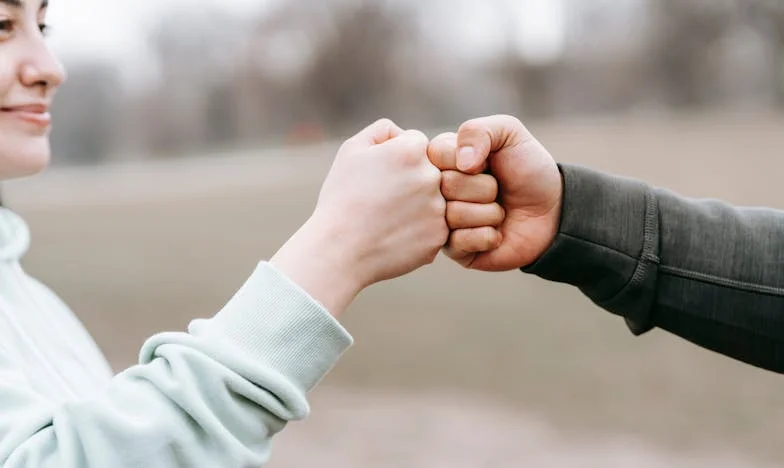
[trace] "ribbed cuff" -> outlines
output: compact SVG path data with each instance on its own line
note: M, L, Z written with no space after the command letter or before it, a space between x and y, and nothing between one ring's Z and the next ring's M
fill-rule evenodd
M246 282L220 312L210 320L196 321L191 325L191 333L216 339L238 349L252 359L264 363L305 391L311 390L335 364L340 357L353 343L352 337L327 310L310 297L306 292L268 262L261 262Z
M637 335L651 329L648 315L655 293L656 267L658 263L658 214L655 196L646 184L632 179L608 175L578 166L560 165L564 180L563 205L559 231L552 246L538 261L522 270L548 280L570 284L578 287L597 305L625 318L631 330Z

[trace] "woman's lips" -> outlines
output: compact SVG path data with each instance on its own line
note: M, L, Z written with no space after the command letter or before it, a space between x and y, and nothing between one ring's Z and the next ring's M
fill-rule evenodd
M1 113L9 116L40 127L49 127L51 123L51 116L46 105L40 104L27 104L29 105L9 106L0 108Z

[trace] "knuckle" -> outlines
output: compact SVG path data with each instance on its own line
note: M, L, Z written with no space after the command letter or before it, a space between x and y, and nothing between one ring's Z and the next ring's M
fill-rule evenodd
M419 163L428 160L427 154L428 142L425 137L424 141L417 133L424 135L419 132L411 130L408 130L400 136L401 150L405 156L406 161L412 163Z
M444 251L445 255L451 259L456 261L462 258L462 256L458 250L448 245L443 251Z
M441 184L442 194L449 199L455 198L456 194L460 192L460 183L462 180L461 174L455 171L444 171L441 175Z
M410 135L412 139L414 139L420 143L429 143L429 139L427 137L422 131L414 129L410 129L405 132Z
M445 217L447 210L447 201L441 196L437 196L433 202L433 209L436 214L441 217Z
M517 126L522 126L522 123L518 118L508 114L500 114L498 117L501 121L507 124Z
M421 154L426 154L427 149L429 145L430 141L424 133L418 130L409 130L408 132L412 147L416 151L423 153Z
M494 227L499 225L502 221L497 210L493 206L491 210L485 212L484 217L481 224Z
M461 251L458 244L454 241L454 231L449 237L446 245L443 250L444 252L449 258L456 259L460 257L460 253Z
M500 204L496 203L493 205L495 205L496 217L499 224L504 220L506 216L506 212L504 208Z
M453 132L445 132L438 135L432 139L431 144L448 147L451 146L456 146L456 134Z
M484 240L483 250L488 249L494 244L495 234L494 230L489 227L485 227L487 228L483 228L483 242Z
M461 124L458 130L458 134L469 133L474 133L482 130L483 126L481 119L471 119Z
M466 242L466 231L462 229L456 229L451 232L448 245L453 249L457 251L461 251L465 250Z
M451 249L447 248L446 248L442 250L445 256L451 260L453 261L457 261L459 257L456 253L456 252Z
M382 128L389 128L396 127L396 125L391 119L387 118L379 118L379 119L375 121L372 125L373 127Z
M428 143L427 150L428 156L432 163L441 169L447 169L449 165L450 155L455 153L457 144L456 134L452 133L442 133L437 136Z
M487 191L494 200L497 196L499 191L499 185L497 179L491 175L487 174L482 174L485 185L486 183Z
M417 178L417 182L420 187L425 188L434 192L438 192L442 182L442 178L441 171L428 163L424 164L418 164L416 168ZM410 157L414 159L414 156Z
M427 182L431 185L435 185L436 187L440 187L442 183L443 177L442 172L438 168L431 164L427 163L425 171L426 177Z
M524 135L528 134L528 130L520 119L511 115L503 114L499 116L499 117L504 127L513 131L518 135Z
M446 223L442 223L441 232L441 234L439 240L439 249L445 245L446 245L449 239L450 235L450 230Z
M460 204L453 202L448 202L446 208L446 212L445 217L450 228L454 229L459 226L463 218L462 213L460 209Z
M481 249L484 251L488 251L496 248L499 242L500 238L500 233L493 227L487 227L483 229L485 230L484 237L484 244Z

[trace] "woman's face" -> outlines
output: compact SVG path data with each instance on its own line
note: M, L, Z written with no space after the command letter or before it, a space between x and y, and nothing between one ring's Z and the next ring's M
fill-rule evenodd
M50 119L49 109L56 89L65 79L64 69L51 53L44 39L46 8L49 0L0 0L0 180L30 175L43 170L48 164L50 157L49 135Z

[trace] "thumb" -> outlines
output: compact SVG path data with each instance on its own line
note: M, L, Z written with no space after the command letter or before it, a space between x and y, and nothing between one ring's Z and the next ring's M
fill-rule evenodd
M347 140L344 145L358 149L381 144L387 141L395 138L402 134L403 130L390 119L383 118L378 120Z
M506 115L496 115L470 120L462 124L457 134L457 168L464 173L475 174L482 171L490 154L511 146L515 146L532 137L526 128L517 118Z

